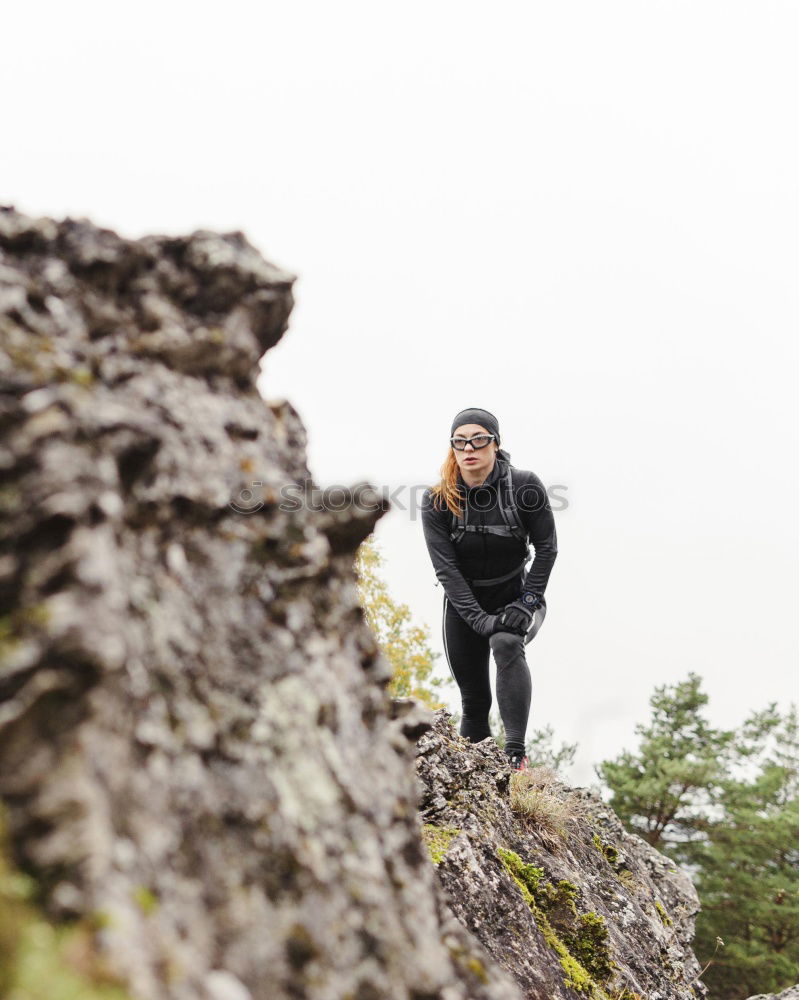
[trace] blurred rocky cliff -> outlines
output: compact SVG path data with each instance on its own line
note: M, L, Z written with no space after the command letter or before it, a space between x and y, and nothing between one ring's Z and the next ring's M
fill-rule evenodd
M748 998L750 1000L799 1000L799 985L796 985L777 994L759 994L756 996Z
M512 794L510 774L495 744L467 745L445 719L387 697L388 670L358 606L352 557L383 511L383 502L367 484L353 484L349 503L300 502L314 481L306 465L304 426L288 401L265 402L255 387L260 358L287 330L294 277L264 260L242 235L205 233L130 241L83 221L34 220L4 208L0 212L0 778L6 860L0 869L2 989L13 989L24 936L12 914L34 909L53 926L78 929L80 946L65 956L86 974L141 1000L508 1000L566 996L687 998L702 994L689 941L697 902L689 881L620 826L598 800L535 774Z

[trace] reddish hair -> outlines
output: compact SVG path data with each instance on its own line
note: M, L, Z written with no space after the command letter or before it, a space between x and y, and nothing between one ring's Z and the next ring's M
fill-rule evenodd
M459 471L453 448L451 446L441 469L441 479L438 484L430 488L431 497L441 510L444 506L457 516L464 509L460 501L462 497L462 489L458 482L458 475ZM496 454L499 450L494 442L496 461Z

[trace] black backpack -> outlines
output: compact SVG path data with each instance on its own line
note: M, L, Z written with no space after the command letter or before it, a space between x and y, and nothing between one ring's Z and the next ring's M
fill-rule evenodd
M455 545L463 539L466 531L515 537L522 541L525 547L525 555L521 564L505 575L496 578L476 580L467 580L470 585L487 586L506 582L523 571L530 557L530 550L527 538L527 531L520 517L513 493L510 462L506 462L505 467L497 482L497 490L500 512L505 523L501 525L474 525L468 523L468 504L459 515L451 514L451 525L450 538Z

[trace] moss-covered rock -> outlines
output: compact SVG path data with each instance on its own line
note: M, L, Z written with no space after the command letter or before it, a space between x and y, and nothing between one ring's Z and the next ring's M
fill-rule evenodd
M10 860L4 830L4 819L0 808L0 996L23 1000L130 1000L125 985L111 970L97 950L95 933L102 925L102 921L88 918L55 925L42 914L35 902L37 887L35 880L18 869Z
M564 973L564 984L578 992L589 994L597 1000L606 1000L608 995L604 988L615 970L608 948L608 931L604 918L592 912L579 913L576 906L579 888L567 880L559 880L555 885L545 878L544 869L524 862L517 853L499 846L497 853L522 894L547 942L557 954Z
M667 913L662 903L656 899L654 905L662 923L667 927L671 927L673 922Z
M605 843L597 833L594 833L592 840L594 844L606 860L610 864L615 866L618 862L619 858L619 852L613 845Z
M439 865L447 852L452 841L461 831L457 828L441 827L428 823L422 827L422 838L427 848L431 860L434 865Z
M610 808L591 790L569 788L553 773L529 776L529 787L542 786L562 818L561 831L554 837L547 813L514 809L514 782L502 750L490 739L473 745L456 732L443 711L435 713L435 725L417 741L417 771L423 783L421 819L435 828L462 830L464 835L437 872L454 913L504 965L529 998L552 1000L637 1000L656 995L662 1000L700 1000L705 992L698 978L701 969L689 947L698 900L688 877L643 841L627 834ZM674 922L669 927L652 904L656 898Z

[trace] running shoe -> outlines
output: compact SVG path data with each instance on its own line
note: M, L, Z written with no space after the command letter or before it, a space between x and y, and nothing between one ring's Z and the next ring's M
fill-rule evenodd
M523 753L517 751L516 753L509 755L509 763L512 770L517 771L530 770L529 758Z

